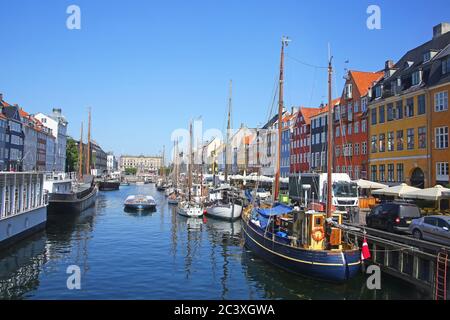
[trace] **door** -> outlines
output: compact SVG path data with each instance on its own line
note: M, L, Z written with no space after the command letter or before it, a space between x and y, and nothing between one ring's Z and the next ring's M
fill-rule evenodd
M436 241L436 237L435 234L437 230L437 219L433 217L425 217L424 220L422 228L422 235L424 240L432 241Z

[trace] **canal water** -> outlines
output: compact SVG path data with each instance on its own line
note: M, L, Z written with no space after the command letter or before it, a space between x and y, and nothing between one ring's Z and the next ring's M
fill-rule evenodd
M377 291L368 290L366 286L366 276L362 275L345 284L332 284L304 278L285 272L263 261L243 247L241 222L230 223L208 219L187 219L176 214L175 208L168 206L166 198L151 185L121 187L119 191L109 192L100 192L95 207L76 216L63 214L49 218L46 230L39 233L0 253L0 299L306 299L424 299L415 289L393 278L382 275L382 289ZM125 213L123 209L123 201L129 194L151 194L157 202L157 212L144 214ZM71 290L67 289L67 267L77 265L81 271L81 290Z

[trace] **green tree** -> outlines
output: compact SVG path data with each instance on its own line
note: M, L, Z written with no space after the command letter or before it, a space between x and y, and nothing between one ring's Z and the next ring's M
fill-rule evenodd
M68 137L67 141L66 150L66 162L67 172L73 172L77 170L78 168L78 159L79 155L77 142L72 138Z
M125 174L128 175L136 175L137 171L137 168L125 168Z

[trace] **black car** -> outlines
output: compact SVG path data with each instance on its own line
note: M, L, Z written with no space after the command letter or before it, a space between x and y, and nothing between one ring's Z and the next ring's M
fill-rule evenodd
M421 213L419 208L415 205L410 203L395 202L381 204L373 208L366 218L366 223L368 227L386 230L390 232L408 232L412 220L421 218Z

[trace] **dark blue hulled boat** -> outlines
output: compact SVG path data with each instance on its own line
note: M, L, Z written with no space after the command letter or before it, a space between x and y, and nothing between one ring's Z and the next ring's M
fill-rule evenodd
M283 205L278 205L268 209L253 209L250 216L244 217L243 225L245 245L256 254L267 261L291 272L328 281L343 282L353 277L360 271L360 249L348 247L339 240L341 233L339 229L331 229L333 249L325 250L325 230L321 227L325 219L325 213L295 211L291 208ZM337 220L341 219L340 214L336 213L333 218Z

